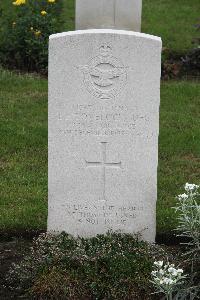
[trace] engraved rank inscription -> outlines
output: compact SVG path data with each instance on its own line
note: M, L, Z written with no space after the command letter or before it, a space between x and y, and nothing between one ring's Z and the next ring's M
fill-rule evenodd
M84 77L84 83L88 91L94 96L103 100L111 99L118 95L125 84L127 79L127 74L126 69L123 65L121 61L113 56L112 55L112 48L107 45L102 45L99 50L99 55L91 60L88 65L78 67L82 70Z

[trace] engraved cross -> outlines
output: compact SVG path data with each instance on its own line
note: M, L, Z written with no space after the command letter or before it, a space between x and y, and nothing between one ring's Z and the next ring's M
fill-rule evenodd
M103 184L102 199L104 201L106 201L106 167L115 168L121 168L121 162L112 163L108 163L106 157L106 150L107 142L101 142L102 148L102 160L99 162L92 162L86 161L86 166L89 167L101 167L102 169L102 180Z

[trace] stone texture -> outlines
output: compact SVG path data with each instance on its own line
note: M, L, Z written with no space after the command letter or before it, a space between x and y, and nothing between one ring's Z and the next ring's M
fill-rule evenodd
M50 36L49 57L49 205L48 230L58 232L65 231L76 236L82 236L87 237L106 232L110 229L128 233L141 233L143 238L148 241L154 241L156 224L157 174L158 152L159 112L160 88L161 53L161 40L157 37L129 31L107 30L100 29L63 33Z
M76 30L83 29L99 28L131 30L140 32L141 30L142 0L76 0Z

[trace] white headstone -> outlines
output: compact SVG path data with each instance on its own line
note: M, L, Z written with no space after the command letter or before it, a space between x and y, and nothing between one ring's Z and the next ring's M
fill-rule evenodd
M76 29L94 29L109 28L116 29L131 30L140 32L141 30L142 0L76 0Z
M144 240L155 241L156 221L157 176L159 117L161 56L161 38L129 31L107 30L100 29L63 33L50 36L49 61L49 205L48 230L58 232L65 231L73 235L87 237L106 232L110 229L127 233L141 233Z

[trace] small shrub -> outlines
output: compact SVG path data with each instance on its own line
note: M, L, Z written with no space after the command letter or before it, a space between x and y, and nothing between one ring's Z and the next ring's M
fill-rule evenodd
M197 48L193 49L187 54L182 58L182 71L185 73L190 74L196 76L200 76L200 46Z
M183 285L185 277L187 276L183 275L183 270L179 268L175 268L174 264L170 264L169 262L165 264L161 261L155 261L154 264L154 270L151 272L152 276L152 282L154 285L158 293L163 293L166 297L167 300L172 300L174 292L175 292L180 289L180 286Z
M199 187L198 185L186 183L185 188L185 193L178 196L178 202L175 209L178 214L178 218L179 224L176 230L178 231L178 235L184 237L189 238L190 241L186 244L188 248L187 256L188 254L193 262L193 260L200 262L200 194L198 191Z
M165 257L164 251L156 246L149 245L130 235L126 235L109 233L106 235L102 235L89 239L75 239L64 233L57 236L49 234L44 234L35 240L30 255L23 260L20 264L14 265L9 274L8 281L10 285L23 291L27 289L33 299L119 299L152 299L150 279L150 273L154 259L159 259Z
M61 25L61 20L62 0L17 0L10 4L10 10L13 9L12 13L3 11L0 24L1 28L0 35L0 61L3 65L27 71L35 71L43 73L47 73L48 55L48 39L50 34L59 32Z
M178 235L188 239L188 242L184 244L186 246L186 250L182 255L185 262L185 266L188 270L189 275L188 279L185 283L184 289L180 290L177 295L177 299L200 299L200 236L200 199L199 186L195 184L185 183L185 192L177 197L178 201L175 209L178 215L179 224L176 230L178 231Z
M200 76L200 35L199 33L199 37L194 39L193 38L193 43L195 47L195 48L191 50L183 57L182 58L182 73L198 77ZM200 34L200 24L197 24L195 27Z
M185 238L189 241L184 244L186 247L186 251L183 251L181 256L179 259L185 267L188 272L188 275L183 275L183 269L179 268L175 268L174 264L168 263L164 265L163 261L154 261L153 271L151 273L152 277L151 281L155 288L157 293L163 293L167 300L184 300L188 299L192 300L196 299L200 299L200 284L199 286L200 278L200 199L199 186L195 184L185 183L185 192L177 197L178 202L175 208L179 224L176 230L181 237Z

